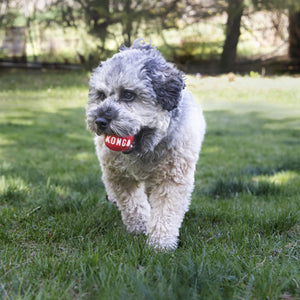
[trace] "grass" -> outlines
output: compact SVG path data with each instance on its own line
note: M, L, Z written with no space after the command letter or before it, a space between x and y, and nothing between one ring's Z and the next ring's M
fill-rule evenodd
M85 130L84 109L87 99L87 73L61 73L33 71L2 71L0 80L0 295L2 299L252 299L300 299L299 250L300 166L300 90L299 79L287 77L269 79L240 77L229 83L227 77L205 78L187 77L187 84L204 108L208 126L207 134L197 169L193 201L182 226L179 249L170 253L157 253L145 246L145 236L136 237L126 232L118 211L106 200L91 135Z

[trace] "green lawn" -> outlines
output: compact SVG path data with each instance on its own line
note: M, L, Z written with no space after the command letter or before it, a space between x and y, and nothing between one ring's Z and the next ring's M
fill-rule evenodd
M186 77L188 85L205 110L208 128L196 175L195 189L190 210L186 215L181 231L179 249L170 253L157 253L147 248L144 236L136 237L126 232L117 209L105 200L105 195L91 135L85 128L85 108L88 91L88 74L75 73L28 71L1 71L0 76L0 299L300 299L300 214L300 78L285 77L268 79L239 77L229 83L227 77L207 78Z

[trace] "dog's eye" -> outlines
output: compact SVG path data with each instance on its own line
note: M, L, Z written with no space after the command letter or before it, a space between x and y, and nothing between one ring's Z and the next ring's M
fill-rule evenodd
M104 92L102 91L97 91L97 98L102 101L103 100L107 97L106 96Z
M122 101L126 101L128 102L133 101L136 95L135 94L135 93L129 90L126 90L122 91L121 95L121 99Z

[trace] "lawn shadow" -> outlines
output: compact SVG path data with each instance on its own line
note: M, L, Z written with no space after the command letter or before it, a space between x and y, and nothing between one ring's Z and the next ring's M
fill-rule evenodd
M1 202L19 205L25 204L25 199L35 202L39 199L51 199L62 209L63 202L72 204L71 202L78 199L83 199L83 194L91 197L97 190L100 197L105 201L104 187L101 181L101 175L98 161L95 153L92 135L86 130L84 109L78 108L67 108L53 113L42 111L37 114L33 112L30 116L15 116L10 120L0 123L0 131L4 133L1 147L2 159L0 163L0 173L6 181L0 196ZM49 197L47 184L49 180L54 188ZM22 181L22 186L18 183Z
M253 214L260 207L271 211L270 218L274 218L265 227L265 232L279 232L281 228L289 228L294 225L297 219L297 200L299 196L300 175L299 144L300 130L296 127L289 128L291 123L295 124L296 118L271 119L258 112L233 113L228 111L214 111L205 113L208 125L207 131L195 178L195 188L192 199L191 210L187 213L183 226L191 226L192 230L191 234L196 238L199 234L199 227L204 226L210 223L212 228L225 225L223 224L247 223L251 226L256 223L261 231L269 216L258 213L257 220ZM287 223L291 225L285 227L279 216L282 212ZM239 207L247 207L248 213L240 215ZM276 212L273 207L281 207Z
M84 108L69 108L59 110L55 113L45 112L33 113L24 117L16 117L5 123L0 123L0 130L6 141L1 146L3 160L0 166L1 175L13 181L21 180L27 188L25 195L30 201L35 197L43 198L49 178L54 188L50 197L54 205L64 210L69 209L63 205L72 206L73 201L79 207L84 195L93 198L93 203L99 198L105 202L105 190L100 178L101 174L94 148L93 137L85 128L84 113ZM275 120L264 117L261 113L255 112L233 113L229 111L213 111L204 113L208 124L208 128L196 175L195 191L193 195L193 201L201 203L201 198L206 197L217 200L221 198L232 199L238 195L249 194L256 197L271 197L286 193L294 179L288 179L284 184L278 185L269 181L252 181L256 176L272 176L280 172L294 171L298 176L300 172L300 163L298 159L299 147L299 130L294 128L290 129L287 125L296 120L290 118ZM24 193L18 187L13 202L21 204L24 200ZM7 202L13 189L8 189L3 194L3 200ZM201 212L193 212L192 218L196 220L201 216ZM28 196L30 190L35 192ZM18 186L12 183L13 188ZM290 193L295 192L291 188Z

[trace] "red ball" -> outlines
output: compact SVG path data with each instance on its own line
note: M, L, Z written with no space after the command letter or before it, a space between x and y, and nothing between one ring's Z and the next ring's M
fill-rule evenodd
M134 136L120 137L116 135L104 135L104 137L105 145L110 149L114 151L123 151L128 150L131 146L134 139Z

